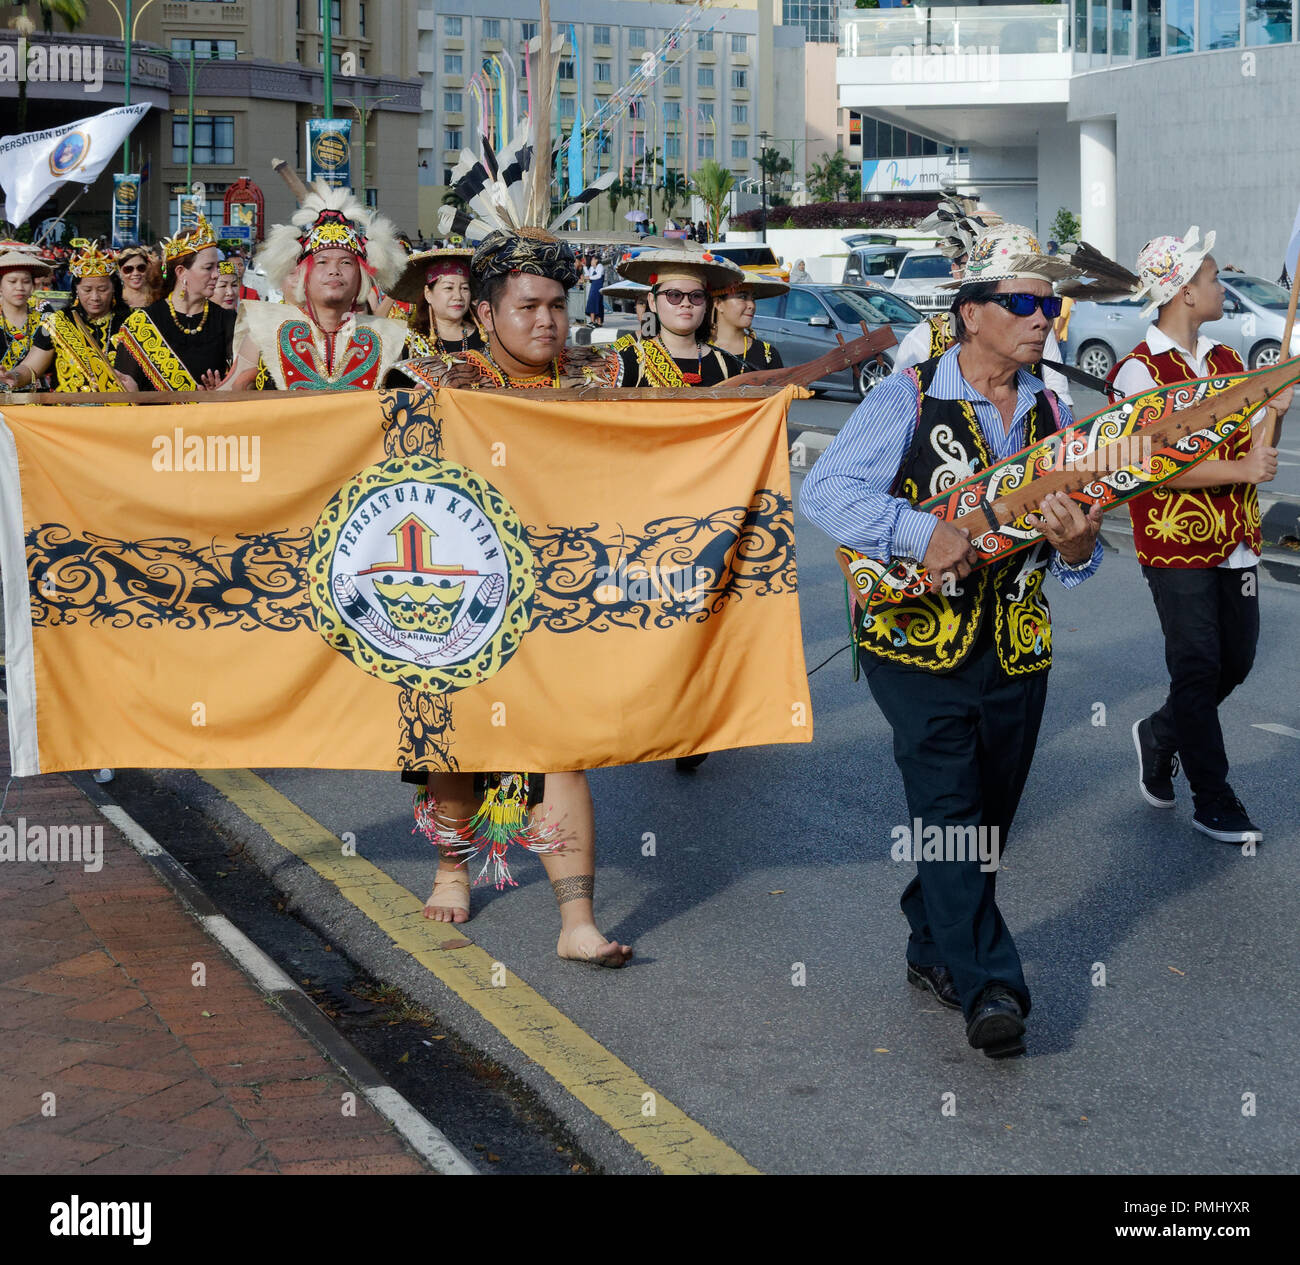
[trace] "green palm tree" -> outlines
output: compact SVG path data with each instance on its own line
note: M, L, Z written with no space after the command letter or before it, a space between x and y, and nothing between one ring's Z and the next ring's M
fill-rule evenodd
M61 18L67 32L76 32L87 20L87 8L85 0L37 0L45 35L53 34L55 18ZM28 39L35 33L36 25L30 14L33 0L11 0L10 8L22 11L10 19L9 27ZM19 78L17 125L19 133L27 131L27 86L25 77Z
M852 183L852 170L847 158L841 150L833 153L824 153L821 163L815 163L808 169L807 186L809 191L818 202L839 201Z
M696 168L691 181L691 190L708 208L710 241L720 241L722 221L728 216L729 196L735 184L734 174L712 159L706 159Z
M674 168L670 168L661 191L661 197L665 218L671 217L676 206L686 200L690 192L688 184L683 174Z

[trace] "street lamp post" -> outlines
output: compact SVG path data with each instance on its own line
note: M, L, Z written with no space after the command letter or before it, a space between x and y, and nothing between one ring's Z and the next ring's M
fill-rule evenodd
M331 120L334 116L333 108L332 25L332 0L320 0L320 11L322 18L324 86L324 117Z
M129 106L131 102L132 72L132 51L136 28L143 13L154 0L145 0L138 10L133 10L134 0L124 0L125 14L118 7L114 0L108 0L118 17L120 25L120 36L124 45L124 105ZM129 173L129 136L123 141L123 174Z
M761 240L766 243L767 219L767 174L765 161L766 143L770 133L762 130L759 134L760 144L760 151L759 162L761 174Z
M366 96L355 99L347 98L339 98L340 104L351 107L356 113L361 131L361 150L360 173L361 200L364 205L366 201L366 169L368 120L379 104L399 99L393 95L386 96Z

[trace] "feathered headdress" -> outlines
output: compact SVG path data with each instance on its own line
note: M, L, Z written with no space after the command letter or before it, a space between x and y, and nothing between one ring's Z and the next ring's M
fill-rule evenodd
M406 258L391 220L365 208L348 188L331 189L323 182L316 182L289 223L273 226L256 259L272 286L281 290L290 303L304 303L307 266L315 254L324 249L345 249L356 255L361 264L362 284L357 301L365 301L374 285L387 290L403 267Z
M452 191L468 210L446 205L439 214L438 233L444 238L460 236L476 247L483 242L487 248L476 253L472 271L477 282L512 271L527 271L554 276L569 286L577 275L571 250L554 234L619 177L614 168L585 188L557 217L551 218L552 143L549 125L559 67L557 55L563 48L564 35L552 36L548 3L543 0L539 35L530 46L536 50L535 90L530 114L513 120L498 152L485 134L481 136L481 158L465 148L452 174Z
M939 237L938 248L949 260L968 255L977 237L1000 221L1000 217L988 214L976 214L974 200L946 194L941 196L937 209L917 225L920 231L935 233Z
M1066 297L1103 302L1135 295L1142 287L1141 279L1134 273L1108 257L1087 242L1062 245L1061 253L1085 275L1081 279L1068 282L1059 288L1058 293Z

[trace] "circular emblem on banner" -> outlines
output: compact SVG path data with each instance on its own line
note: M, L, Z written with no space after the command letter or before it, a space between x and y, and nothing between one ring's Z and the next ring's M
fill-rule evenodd
M49 159L49 167L52 175L56 177L66 177L83 165L90 149L90 138L87 132L74 131L67 134L58 144Z
M324 131L316 136L313 147L314 160L316 166L327 171L337 170L349 157L349 146L347 140L340 131Z
M138 189L136 183L129 181L122 181L115 187L115 199L120 206L131 208L137 203Z
M331 498L313 529L308 579L319 632L326 643L381 680L435 693L452 691L478 684L501 670L517 650L529 625L535 583L533 557L520 519L499 491L471 469L418 455L363 469Z

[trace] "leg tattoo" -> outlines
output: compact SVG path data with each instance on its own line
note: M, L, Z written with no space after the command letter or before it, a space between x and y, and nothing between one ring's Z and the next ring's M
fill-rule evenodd
M594 874L574 876L555 880L551 884L557 899L557 904L562 904L575 899L594 899Z

